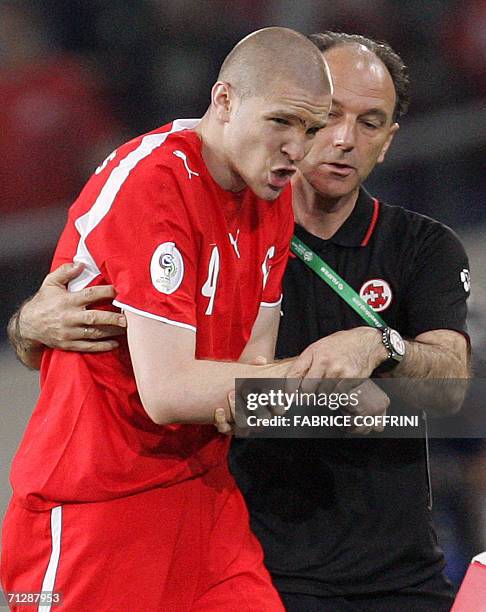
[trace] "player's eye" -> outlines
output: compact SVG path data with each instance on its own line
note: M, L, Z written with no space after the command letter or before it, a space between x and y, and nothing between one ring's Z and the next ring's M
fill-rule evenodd
M313 128L309 128L306 132L307 135L314 136L318 133L317 132L321 130L323 128L321 127L311 127Z
M280 125L289 125L289 121L280 117L271 117L270 120Z

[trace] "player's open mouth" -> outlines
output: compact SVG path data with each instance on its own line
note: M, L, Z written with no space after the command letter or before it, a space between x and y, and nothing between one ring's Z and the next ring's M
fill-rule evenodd
M290 181L295 172L294 168L283 168L270 171L270 178L269 183L271 187L277 189L281 189L287 185Z

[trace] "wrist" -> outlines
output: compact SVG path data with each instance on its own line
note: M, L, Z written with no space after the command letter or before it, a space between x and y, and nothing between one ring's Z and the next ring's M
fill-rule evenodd
M14 331L15 343L24 353L35 352L40 352L43 350L44 346L42 342L33 337L31 332L32 326L26 323L24 315L28 302L25 302L17 313L14 323Z
M380 374L388 373L399 365L404 357L406 352L406 344L399 332L393 328L387 327L381 328L381 334L382 342L387 352L387 359L380 364L376 371Z
M382 340L382 333L380 329L369 327L363 327L364 340L369 352L369 361L370 371L374 370L382 363L388 359L388 352L385 347Z

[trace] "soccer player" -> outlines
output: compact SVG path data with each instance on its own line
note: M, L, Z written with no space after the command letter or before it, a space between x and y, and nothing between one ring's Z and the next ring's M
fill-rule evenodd
M228 441L212 427L214 407L223 407L231 418L225 395L237 376L284 376L291 362L266 366L246 365L258 355L273 358L280 311L281 283L293 226L289 182L327 116L331 100L329 74L320 52L304 36L284 28L268 28L249 35L227 56L211 94L211 103L202 121L178 120L119 147L96 171L71 209L52 266L74 260L84 263L83 273L71 283L71 290L113 284L116 304L127 317L127 337L114 352L93 354L52 350L43 353L41 394L12 466L13 497L3 527L2 581L5 592L61 592L66 610L279 610L283 608L264 567L260 547L249 529L245 505L227 469Z

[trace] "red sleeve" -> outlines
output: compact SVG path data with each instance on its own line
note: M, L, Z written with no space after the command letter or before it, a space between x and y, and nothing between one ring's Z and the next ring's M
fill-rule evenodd
M261 305L270 307L276 306L280 303L282 296L282 288L283 278L287 264L290 248L290 243L294 230L294 220L291 203L291 192L289 188L281 198L281 201L274 203L278 207L278 219L276 225L278 229L275 248L273 252L269 251L262 267L264 278L267 274L262 297Z
M195 294L197 273L196 269L198 242L176 180L168 170L149 162L131 173L118 192L110 210L86 239L87 250L92 254L102 274L114 285L117 294L114 303L121 308L152 318L195 330L196 322Z

